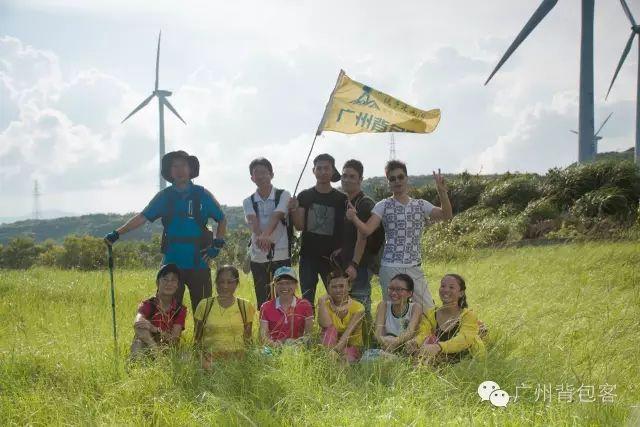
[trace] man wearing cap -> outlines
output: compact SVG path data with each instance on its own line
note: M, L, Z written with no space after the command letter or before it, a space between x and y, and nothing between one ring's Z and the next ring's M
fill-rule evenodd
M134 324L134 339L131 346L131 357L135 358L147 350L154 350L177 343L184 328L187 310L185 306L178 303L175 296L180 280L180 270L176 264L166 264L161 267L157 274L156 281L157 290L156 295L140 303Z
M297 195L297 200L292 198L289 207L295 228L302 232L300 259L299 265L302 295L313 305L315 301L315 294L319 274L322 279L326 289L326 279L331 269L329 259L332 253L342 246L343 229L347 200L347 196L331 186L331 182L338 182L341 177L335 166L335 159L330 154L320 154L314 159L313 173L316 179L316 183L314 187L304 190Z
M163 264L174 263L181 269L181 279L176 295L177 303L182 303L185 284L189 289L192 308L194 311L200 300L212 294L211 274L208 261L218 255L225 242L226 220L219 204L211 193L201 186L193 184L191 180L199 175L199 163L197 158L182 151L173 151L162 157L161 171L163 178L173 184L158 193L142 212L136 215L121 227L105 236L106 244L113 244L121 235L138 228L146 223L161 218L164 229L162 239ZM215 240L206 226L209 218L213 218L218 223Z
M274 272L274 285L276 297L264 303L260 310L260 334L261 342L269 346L279 346L285 343L292 343L307 336L312 332L314 315L312 306L305 298L296 298L295 293L298 282L295 271L290 266L282 266Z

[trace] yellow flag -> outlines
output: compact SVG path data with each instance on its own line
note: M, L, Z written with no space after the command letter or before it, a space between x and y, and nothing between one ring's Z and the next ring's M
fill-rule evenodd
M323 130L351 134L365 132L397 132L430 133L436 128L440 120L441 114L439 109L426 110L420 110L384 93L352 80L341 70L338 80L325 110L323 118L317 131L318 136Z

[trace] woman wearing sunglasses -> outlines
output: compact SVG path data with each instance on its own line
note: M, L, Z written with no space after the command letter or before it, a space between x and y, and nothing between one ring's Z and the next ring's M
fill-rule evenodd
M400 273L408 275L412 278L415 284L414 299L426 309L434 306L433 299L429 292L426 279L421 264L421 242L422 234L428 220L436 221L452 219L452 208L448 197L446 184L440 172L433 174L439 198L441 202L441 207L437 207L425 200L411 198L408 193L409 188L406 164L397 160L391 160L386 165L385 172L390 188L393 193L392 197L382 200L376 204L369 219L366 223L359 219L355 208L349 203L346 215L364 236L370 235L382 224L385 231L385 241L379 276L383 296L387 294L386 290L392 278Z

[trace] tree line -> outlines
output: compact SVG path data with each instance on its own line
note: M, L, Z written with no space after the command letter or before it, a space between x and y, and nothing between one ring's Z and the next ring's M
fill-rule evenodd
M512 173L490 176L474 175L466 173L448 176L449 195L454 209L454 218L450 221L436 224L428 228L423 238L423 248L428 258L455 256L466 250L538 239L550 240L620 238L640 239L640 170L631 160L607 159L592 163L552 169L545 175ZM107 264L105 245L101 237L86 235L67 235L60 244L52 240L36 243L32 237L16 236L4 245L0 245L0 268L25 269L34 266L43 266L89 270L106 268ZM157 232L150 240L122 241L114 251L114 262L120 269L155 268L161 263L160 236ZM250 235L248 228L239 224L228 232L226 245L215 263L240 265L244 260ZM439 204L435 186L431 183L413 188L412 195ZM376 201L389 196L388 188L381 182L367 191ZM298 248L294 245L294 259Z

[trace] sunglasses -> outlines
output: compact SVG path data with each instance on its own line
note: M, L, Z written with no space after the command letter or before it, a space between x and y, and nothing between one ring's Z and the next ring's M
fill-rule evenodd
M406 177L405 175L401 174L399 175L393 176L389 176L388 179L389 182L403 181Z

